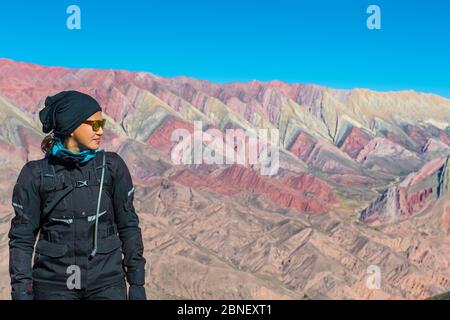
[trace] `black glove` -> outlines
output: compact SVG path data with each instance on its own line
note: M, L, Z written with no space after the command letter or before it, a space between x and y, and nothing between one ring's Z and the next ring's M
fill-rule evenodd
M146 296L146 292L144 286L138 285L130 285L129 289L128 300L147 300Z

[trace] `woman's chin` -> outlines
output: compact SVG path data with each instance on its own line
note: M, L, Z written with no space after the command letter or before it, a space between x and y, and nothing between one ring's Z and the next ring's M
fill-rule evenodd
M93 140L90 145L90 149L94 150L99 148L100 145L100 141L94 140Z
M81 151L94 150L98 149L100 145L100 143L98 142L94 141L84 146Z

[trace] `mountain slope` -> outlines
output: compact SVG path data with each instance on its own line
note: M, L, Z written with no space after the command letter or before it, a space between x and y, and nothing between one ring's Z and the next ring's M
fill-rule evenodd
M102 148L120 153L127 163L136 186L135 204L140 216L146 250L148 290L153 298L238 299L300 299L305 298L348 299L421 299L450 290L450 218L448 158L450 154L450 100L435 95L412 92L376 92L364 89L340 90L314 85L284 83L279 81L218 84L185 77L164 78L149 73L118 70L75 69L39 66L0 58L0 173L4 178L0 186L0 293L3 298L9 297L7 234L12 212L10 201L13 184L21 167L26 161L41 158L40 142L43 137L38 119L38 113L46 96L64 90L75 89L91 94L99 101L108 120ZM206 164L174 164L172 155L177 144L171 134L178 128L194 133L196 121L200 121L204 137L211 138L211 129L218 130L223 141L228 129L257 132L261 129L277 129L279 134L279 168L273 176L262 175L260 163ZM382 285L378 290L367 287L368 268L374 265L381 269ZM223 157L227 151L206 139L200 143ZM239 155L238 148L232 148L230 157Z

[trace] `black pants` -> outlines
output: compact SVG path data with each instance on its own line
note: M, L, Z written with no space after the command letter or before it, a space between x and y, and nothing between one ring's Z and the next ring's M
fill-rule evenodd
M34 300L127 300L127 296L126 285L125 281L121 281L121 282L103 287L98 289L92 290L75 289L71 290L67 288L62 288L37 286L35 285L33 289L34 295Z

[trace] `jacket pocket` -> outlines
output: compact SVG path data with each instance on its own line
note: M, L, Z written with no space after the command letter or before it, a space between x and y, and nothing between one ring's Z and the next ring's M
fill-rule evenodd
M54 243L44 240L39 240L36 245L36 246L35 250L37 254L40 254L54 258L57 258L62 257L66 254L68 249L68 245L66 244L62 244Z
M115 236L108 238L99 238L98 241L97 248L97 252L101 254L107 254L121 247L122 243L119 237Z

